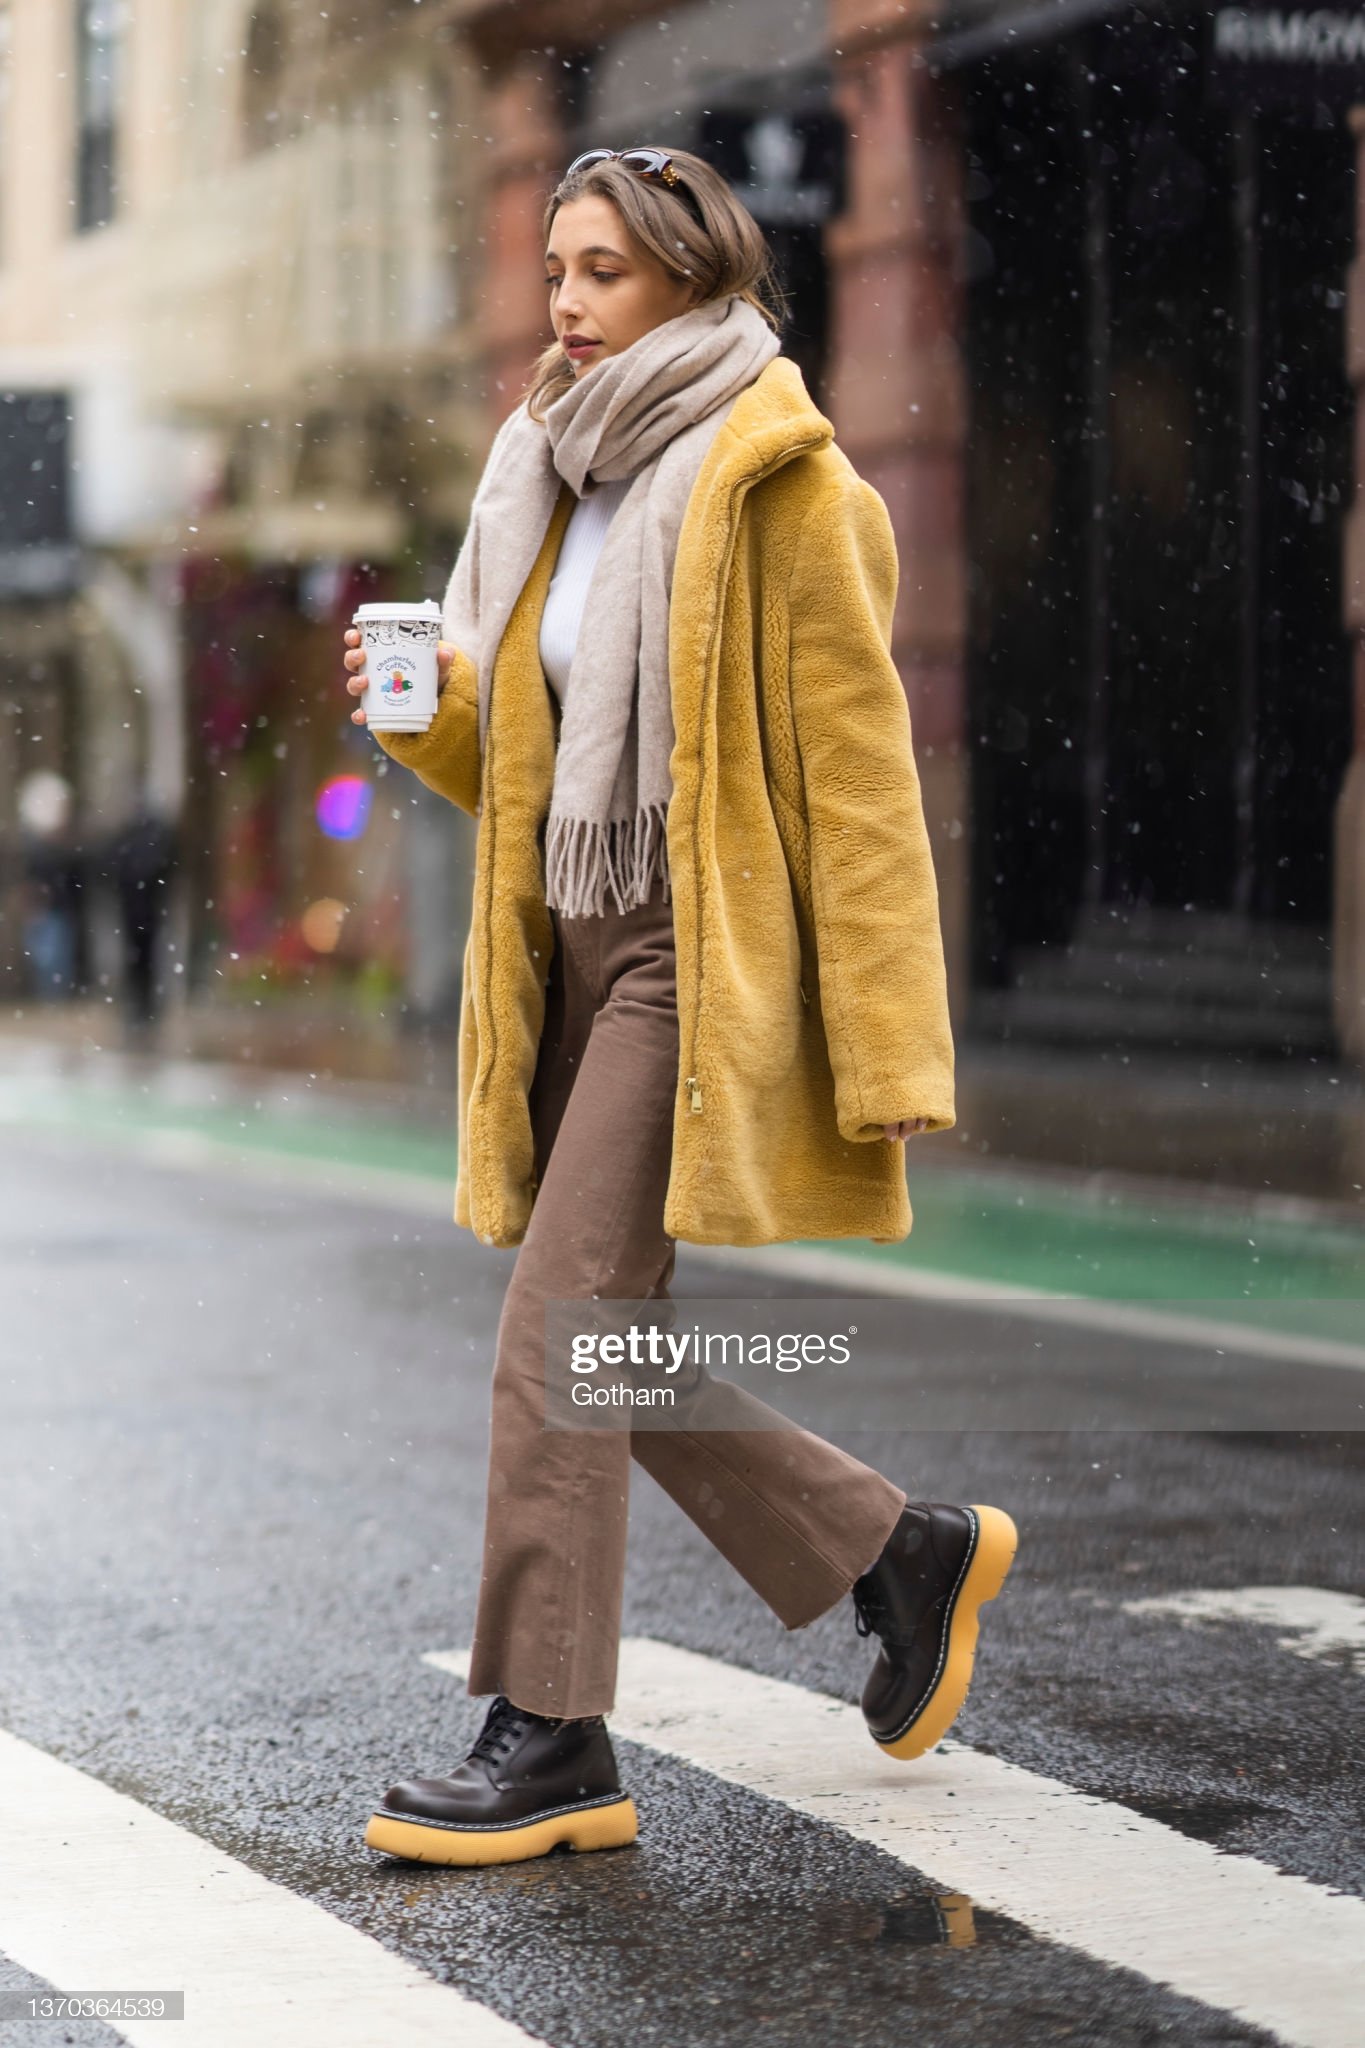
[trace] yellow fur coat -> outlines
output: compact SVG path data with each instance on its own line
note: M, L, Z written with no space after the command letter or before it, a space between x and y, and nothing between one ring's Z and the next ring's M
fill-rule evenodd
M953 1059L935 878L921 804L906 698L889 651L898 562L884 501L851 467L790 358L776 357L739 397L701 465L680 533L670 611L670 687L675 734L667 837L676 945L680 1051L664 1228L684 1242L742 1244L852 1236L898 1241L911 1229L904 1144L885 1140L883 1125L922 1116L935 1131L953 1124ZM484 763L479 762L476 667L460 650L427 733L374 735L392 757L479 821L460 1028L455 1221L496 1247L521 1243L536 1193L528 1092L535 1072L553 938L539 839L554 776L553 710L538 655L540 616L573 496L567 484L497 654Z

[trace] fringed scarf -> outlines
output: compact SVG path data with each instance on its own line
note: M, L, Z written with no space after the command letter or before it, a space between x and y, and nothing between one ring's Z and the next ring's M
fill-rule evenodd
M494 662L503 633L541 547L564 480L580 498L592 483L633 479L611 521L591 579L564 699L546 841L546 901L567 917L602 913L608 888L619 910L646 901L656 874L669 889L665 825L672 785L669 762L674 740L668 667L669 607L678 535L701 461L734 400L780 350L778 338L757 308L734 296L699 306L661 324L586 371L535 422L523 404L504 422L495 439L472 503L470 525L448 584L442 634L478 664L480 747L486 739Z

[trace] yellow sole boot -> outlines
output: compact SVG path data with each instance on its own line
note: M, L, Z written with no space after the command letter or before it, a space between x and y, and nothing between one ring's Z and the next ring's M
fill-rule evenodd
M1016 1553L1018 1536L1011 1516L987 1504L963 1508L909 1503L880 1560L854 1587L861 1634L878 1633L883 1643L863 1696L863 1709L873 1738L886 1754L908 1761L933 1748L949 1730L965 1703L971 1682L979 1631L979 1610L1001 1592Z
M623 1847L636 1841L639 1826L633 1800L628 1796L611 1804L574 1810L498 1828L468 1828L404 1818L378 1809L367 1823L365 1846L403 1859L429 1863L469 1866L508 1863L543 1856L562 1844L576 1851Z

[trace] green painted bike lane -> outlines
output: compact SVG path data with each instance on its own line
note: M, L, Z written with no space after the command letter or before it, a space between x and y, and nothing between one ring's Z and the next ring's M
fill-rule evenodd
M903 1243L885 1247L858 1240L822 1241L817 1249L846 1258L851 1276L882 1266L1019 1291L1135 1302L1365 1347L1365 1227L1257 1212L1253 1205L1173 1187L1159 1196L999 1167L984 1171L937 1158L917 1172L913 1139L908 1153L915 1228ZM273 1074L262 1097L212 1100L204 1083L192 1101L155 1086L0 1076L0 1122L133 1140L172 1132L197 1140L207 1160L215 1149L416 1178L451 1190L457 1161L454 1112L423 1127L348 1106L337 1092L318 1097L301 1081L292 1095Z

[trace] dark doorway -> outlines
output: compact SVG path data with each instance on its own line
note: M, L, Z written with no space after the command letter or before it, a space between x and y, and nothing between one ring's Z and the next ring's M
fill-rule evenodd
M966 72L969 162L968 292L970 633L977 1023L1012 1035L1297 1051L1328 1045L1331 812L1350 751L1350 648L1341 621L1342 526L1351 478L1351 404L1344 368L1344 285L1353 249L1354 143L1341 117L1306 121L1215 106L1206 92L1196 23L1133 17L1039 49L986 58Z

